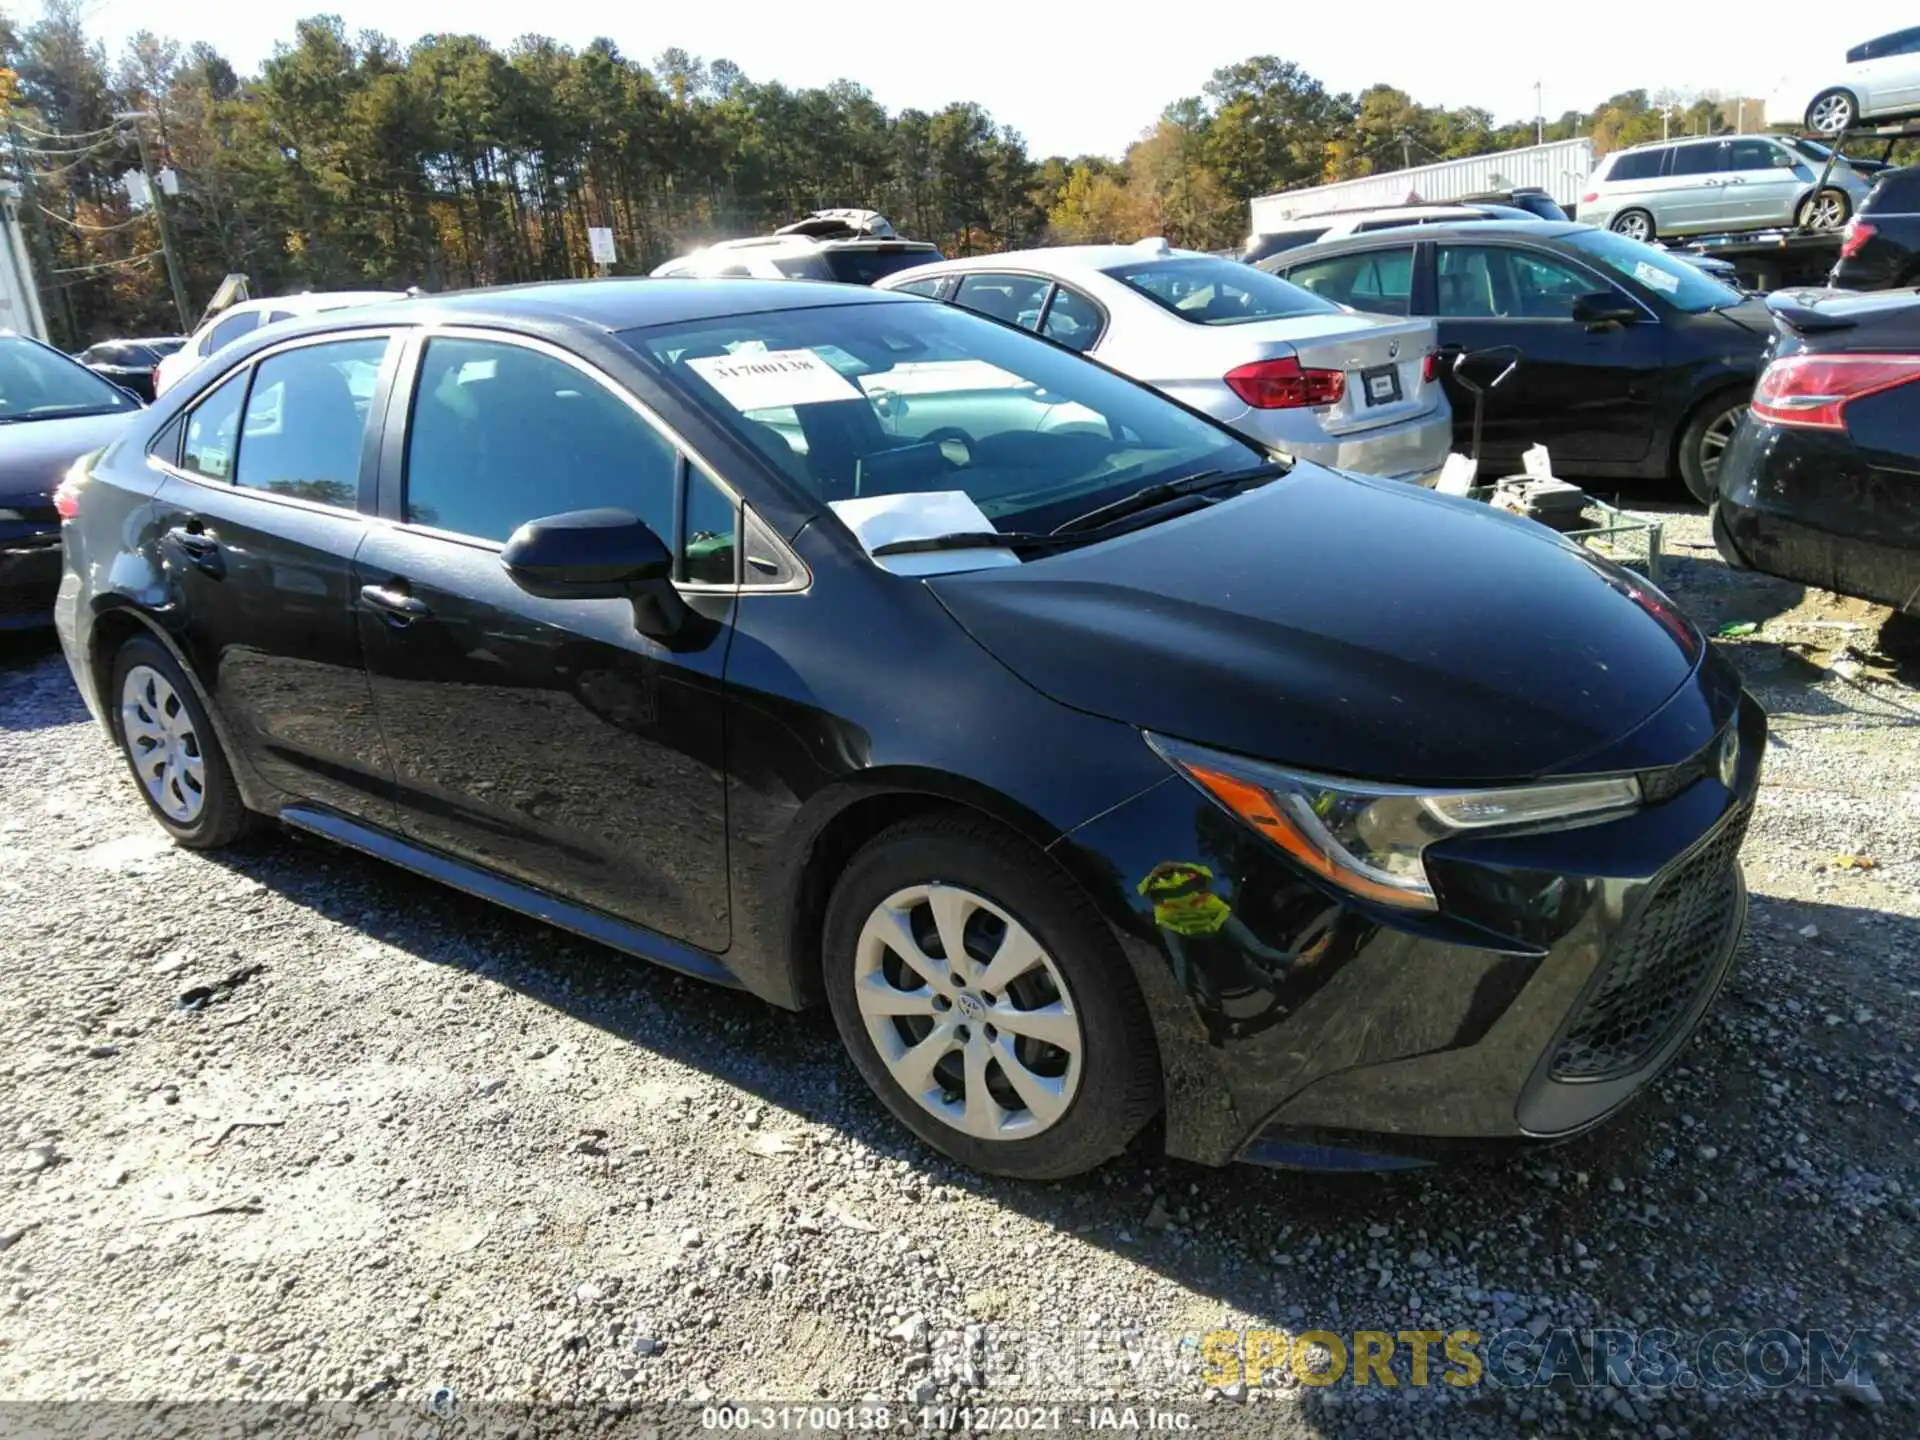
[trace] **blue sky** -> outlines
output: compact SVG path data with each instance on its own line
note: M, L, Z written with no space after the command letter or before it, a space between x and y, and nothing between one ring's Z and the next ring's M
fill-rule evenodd
M577 46L606 33L631 57L647 59L674 44L704 58L730 57L750 76L804 87L846 77L864 83L890 110L972 98L1024 133L1033 153L1120 153L1169 101L1198 91L1214 67L1260 52L1291 59L1334 90L1356 90L1376 81L1395 84L1424 103L1487 106L1499 120L1532 116L1537 78L1548 115L1590 106L1621 89L1637 85L1764 95L1786 70L1841 57L1848 45L1920 21L1912 0L1854 0L1843 23L1786 19L1810 12L1772 0L1729 8L1712 2L1572 8L1542 0L1451 0L1186 6L1138 0L1123 5L1053 0L972 0L967 5L774 0L720 0L642 5L452 0L92 0L89 23L114 51L140 27L214 42L242 71L254 68L304 15L324 9L343 15L350 29L377 28L405 43L437 30L477 33L500 45L533 30Z

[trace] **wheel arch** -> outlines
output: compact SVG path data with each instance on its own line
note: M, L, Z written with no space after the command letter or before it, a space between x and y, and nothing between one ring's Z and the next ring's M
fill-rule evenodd
M112 694L111 684L115 658L129 640L143 637L158 643L179 666L211 724L247 808L270 813L277 805L277 792L260 780L244 750L235 743L231 728L191 661L163 624L139 606L124 600L98 608L88 627L85 658L89 677L100 703L101 717L116 745L124 743L119 720L118 698Z
M837 878L853 855L878 834L904 821L956 813L990 821L1029 848L1039 863L1049 866L1079 890L1081 881L1046 852L1062 832L1027 807L1000 792L950 773L903 767L865 773L856 780L810 800L796 824L788 860L774 888L782 923L775 932L783 954L793 1002L800 1009L823 1003L822 940L827 905Z

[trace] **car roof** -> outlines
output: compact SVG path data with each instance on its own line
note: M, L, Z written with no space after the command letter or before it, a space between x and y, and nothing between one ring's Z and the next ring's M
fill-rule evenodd
M1086 274L1106 271L1124 264L1173 260L1213 260L1217 258L1204 252L1174 248L1163 251L1123 244L1044 247L955 258L896 272L880 281L881 285L897 279L910 279L935 270L941 273L1032 269L1056 273Z
M870 303L919 303L916 297L877 293L863 286L795 280L618 277L485 288L442 295L418 295L400 301L354 308L350 313L330 312L280 324L279 333L328 329L347 324L519 323L574 325L611 332L742 314Z
M1335 238L1283 251L1259 263L1275 270L1287 268L1309 257L1451 239L1482 241L1492 238L1508 237L1531 241L1553 241L1598 228L1578 221L1512 220L1490 219L1452 224L1432 224L1373 231Z

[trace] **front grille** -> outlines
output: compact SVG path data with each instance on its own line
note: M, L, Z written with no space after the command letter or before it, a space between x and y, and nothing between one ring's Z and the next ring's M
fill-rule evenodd
M1602 978L1586 999L1552 1057L1551 1078L1562 1081L1604 1080L1632 1071L1669 1038L1672 1029L1698 996L1738 919L1737 857L1751 813L1750 804L1731 817L1659 884L1611 950Z

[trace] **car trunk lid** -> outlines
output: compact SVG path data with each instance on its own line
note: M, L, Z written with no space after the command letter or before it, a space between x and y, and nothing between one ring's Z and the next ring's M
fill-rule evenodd
M1433 323L1424 319L1400 319L1341 313L1257 322L1230 328L1238 343L1253 342L1254 360L1293 356L1303 368L1339 371L1346 377L1341 401L1317 412L1328 435L1346 435L1400 422L1431 412L1439 402L1440 386L1424 379L1426 356L1436 347Z

